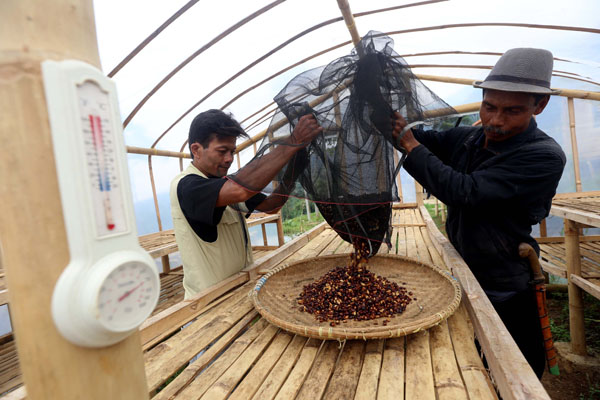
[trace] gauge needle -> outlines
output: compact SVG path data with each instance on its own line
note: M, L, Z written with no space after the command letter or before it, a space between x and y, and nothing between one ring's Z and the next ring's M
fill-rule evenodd
M118 298L118 302L120 302L126 298L130 295L141 286L144 282L141 282L135 287L128 291L127 291L122 295Z

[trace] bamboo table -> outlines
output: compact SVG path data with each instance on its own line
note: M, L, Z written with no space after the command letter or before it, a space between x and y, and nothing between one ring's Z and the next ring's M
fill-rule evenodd
M422 217L423 209L413 207L394 210L392 248L388 251L448 268L461 280L466 295L457 312L446 321L432 328L406 337L373 341L350 340L344 342L316 340L290 334L268 323L256 313L247 295L255 283L254 276L280 263L326 254L349 253L350 245L340 239L334 231L322 225L257 261L253 267L236 275L191 299L155 315L140 330L145 353L146 377L152 399L316 399L322 398L341 399L497 399L496 390L474 343L475 331L484 351L497 387L504 399L548 399L547 394L519 352L478 285L464 264L438 231L432 233L432 221Z
M565 233L565 251L566 277L568 281L569 309L571 344L571 348L574 353L580 355L587 355L585 337L582 289L600 299L600 248L592 242L592 249L582 249L579 236L581 227L595 227L600 228L600 191L593 192L580 192L555 195L550 213L564 219ZM582 255L587 258L585 275L582 271Z

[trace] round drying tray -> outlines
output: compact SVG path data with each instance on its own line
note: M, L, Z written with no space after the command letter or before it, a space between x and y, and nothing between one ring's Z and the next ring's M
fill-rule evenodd
M329 322L319 322L314 315L300 311L297 299L304 286L315 281L335 267L348 265L350 259L348 254L342 254L311 258L283 265L270 271L260 279L250 294L256 309L267 321L292 333L320 339L375 339L404 336L432 327L449 317L458 308L461 298L461 290L457 280L448 273L433 265L394 255L379 255L369 259L368 270L406 288L416 300L411 301L404 312L397 316L364 321L353 320L331 327ZM389 321L386 326L382 325L385 318Z

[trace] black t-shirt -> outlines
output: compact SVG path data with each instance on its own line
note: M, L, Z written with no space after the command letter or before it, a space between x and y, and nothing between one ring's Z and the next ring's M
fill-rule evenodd
M179 182L177 188L177 194L180 207L186 219L196 234L203 240L207 242L213 242L217 240L217 227L222 217L225 207L215 207L220 190L227 180L222 178L205 178L195 174L191 174L182 178ZM258 193L246 201L245 204L248 209L248 213L252 212L266 197L263 193Z

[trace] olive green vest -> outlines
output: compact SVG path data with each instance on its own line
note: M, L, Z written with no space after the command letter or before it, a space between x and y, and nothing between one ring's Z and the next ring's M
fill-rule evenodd
M204 174L191 164L188 168L173 179L170 189L171 212L176 240L182 260L184 272L183 284L185 291L185 299L189 299L201 291L215 284L249 266L253 261L250 239L244 217L241 213L227 206L217 227L217 240L211 243L204 241L195 234L181 210L177 194L177 187L180 180L186 175L194 174L207 178ZM247 208L243 202L236 205L243 212L247 212ZM243 235L245 230L248 240L248 246Z

